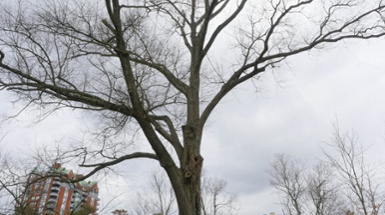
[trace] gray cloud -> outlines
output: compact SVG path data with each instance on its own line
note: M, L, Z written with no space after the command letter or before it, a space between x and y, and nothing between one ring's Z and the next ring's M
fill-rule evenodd
M214 175L227 180L230 191L238 195L241 215L256 215L270 212L272 208L279 210L276 196L271 190L266 172L273 155L277 153L287 153L308 161L309 165L316 159L321 156L320 147L323 141L330 141L332 124L337 118L344 130L354 128L360 135L360 140L367 146L372 145L370 160L377 161L384 153L385 105L384 95L385 89L385 63L383 59L384 41L377 40L369 42L354 42L339 46L334 50L304 54L289 60L289 66L278 69L274 75L267 73L257 83L259 92L255 93L255 88L250 84L242 87L229 95L212 117L204 135L203 152L205 159L205 170L208 175ZM28 114L23 115L21 121L11 125L10 134L2 141L6 148L28 149L28 145L39 140L49 141L62 136L70 136L79 137L79 129L84 125L79 116L71 111L64 111L33 127L26 127L24 122L29 120ZM139 173L135 174L136 169L144 169L143 165L133 164L129 171L136 181L140 181ZM9 111L10 105L4 102L0 105L1 111Z

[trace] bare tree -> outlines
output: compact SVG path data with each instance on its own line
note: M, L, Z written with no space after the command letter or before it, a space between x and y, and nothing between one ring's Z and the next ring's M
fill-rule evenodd
M0 214L14 214L14 213L22 215L33 214L37 214L37 211L25 204L29 199L22 200L23 193L26 188L26 183L27 176L29 172L26 169L25 161L15 159L4 153L0 151Z
M137 194L136 201L130 205L134 205L129 214L144 215L151 214L170 215L177 214L175 197L172 188L165 179L164 175L159 172L154 172L150 180L151 186L149 190L143 190ZM222 215L233 214L237 209L235 204L236 200L234 195L226 192L226 188L227 184L225 180L217 178L207 177L203 177L202 184L202 214L207 215Z
M326 160L321 160L317 165L312 168L307 168L300 162L286 155L281 154L277 155L270 172L271 183L278 191L285 209L285 213L298 215L303 214L321 215L334 214L378 215L383 209L385 198L385 191L381 181L384 179L384 173L376 165L366 162L365 157L365 151L362 146L358 141L358 136L354 133L341 133L337 125L333 134L334 140L328 144L331 150L323 150L326 156Z
M305 198L307 186L305 182L306 177L305 168L303 164L298 161L294 160L286 155L282 154L277 154L275 157L275 161L273 162L271 170L269 172L271 185L275 187L281 194L282 192L281 202L285 209L284 210L285 214L294 215L299 215L304 214L305 207L306 203L306 198Z
M147 158L159 162L168 175L175 193L180 213L186 215L196 215L201 213L201 196L200 183L203 160L201 149L203 129L211 113L228 93L240 84L257 77L277 66L288 57L346 39L366 39L382 37L385 33L383 15L385 6L382 0L365 1L353 0L266 0L262 1L200 0L143 0L135 1L121 0L89 1L83 0L61 1L43 1L21 0L18 5L2 3L0 15L0 88L15 92L19 101L29 106L43 107L47 114L64 107L83 110L100 115L103 123L95 141L103 144L77 148L74 156L82 158L81 166L92 168L86 178L101 170L130 159ZM134 151L127 146L129 141L123 134L129 130L135 130L144 136L153 151ZM215 49L216 45L234 47L235 56L223 55ZM226 37L224 33L231 28L238 30L234 37ZM233 41L226 44L215 44L220 37ZM118 142L110 136L122 135ZM212 66L222 64L227 61L222 69Z
M202 186L202 215L227 215L234 214L237 209L235 204L236 198L235 196L226 192L227 182L222 179L210 177L203 177Z
M284 214L297 215L303 214L316 215L343 214L346 212L345 198L341 193L340 186L333 173L333 168L327 163L322 161L311 169L307 168L303 163L285 154L277 154L269 172L271 183L278 192L281 198L281 202L284 207Z
M378 166L368 163L365 159L365 151L359 141L358 136L355 132L348 133L342 133L337 126L335 126L333 143L329 144L335 153L325 153L329 162L334 168L338 174L338 178L343 186L344 186L345 194L348 198L355 214L372 215L378 215L383 208L385 197L385 191L382 185L382 182L384 174L379 170Z
M134 205L133 210L130 214L143 215L149 214L172 215L177 213L175 205L176 201L175 200L175 196L172 188L169 184L165 179L164 175L159 172L154 172L151 177L150 182L151 185L150 190L146 190L142 192L138 193L136 200L132 205Z
M335 175L332 167L327 163L321 161L306 174L307 203L306 204L307 212L312 215L344 214L346 211L346 200L341 193L340 184L339 182L335 180Z

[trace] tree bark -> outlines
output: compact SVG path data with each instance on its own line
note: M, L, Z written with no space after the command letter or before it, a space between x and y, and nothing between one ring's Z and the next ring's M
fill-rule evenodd
M110 151L104 149L94 149L78 148L83 152L80 166L94 168L83 179L91 176L102 169L130 159L139 158L149 158L158 161L169 177L177 200L180 215L201 215L201 176L203 160L200 150L204 125L213 111L224 97L237 86L260 75L272 67L277 67L288 57L349 38L367 39L385 36L382 13L385 9L384 1L378 0L378 5L361 12L352 1L328 1L317 18L310 20L314 25L302 32L297 23L309 23L308 13L312 11L313 0L289 1L268 1L272 4L262 5L257 2L244 0L236 1L227 0L197 1L130 1L106 0L103 8L85 2L81 4L48 4L24 11L20 2L16 15L5 7L0 7L0 29L1 33L0 42L3 53L0 49L0 89L7 89L17 93L19 100L39 106L52 105L53 111L65 107L102 113L103 118L112 121L113 125L107 125L107 129L120 129L131 123L137 125L152 148L154 152ZM238 17L249 17L250 28L242 28L234 38L239 47L228 46L234 49L234 55L228 56L210 50L219 35ZM259 8L261 5L265 13L241 14L244 8ZM224 69L210 67L223 64ZM340 11L347 16L340 18ZM308 35L302 34L313 28ZM108 137L115 135L106 132ZM220 58L210 57L218 54ZM183 43L185 47L177 48ZM241 59L224 59L235 57ZM350 8L354 13L349 15Z

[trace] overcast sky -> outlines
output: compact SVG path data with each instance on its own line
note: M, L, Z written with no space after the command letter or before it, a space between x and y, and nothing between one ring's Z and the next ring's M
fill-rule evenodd
M330 141L333 123L338 120L342 130L354 130L359 134L361 142L366 146L372 146L368 152L372 161L380 160L385 152L385 95L385 62L384 58L385 40L359 41L355 40L340 44L329 50L319 50L299 55L288 60L288 64L274 70L266 72L256 84L257 88L251 84L242 86L229 95L212 116L204 134L203 147L206 174L222 178L228 182L228 190L238 196L239 215L258 215L279 210L278 201L269 183L266 172L275 153L286 153L305 160L310 164L322 156L320 149L325 141ZM65 110L54 114L43 122L33 126L27 126L30 119L28 112L24 113L16 121L2 125L2 131L7 134L1 143L3 148L14 153L29 153L35 144L46 144L64 137L77 139L82 135L79 131L85 121L73 110ZM144 185L142 173L136 169L143 169L149 162L143 165L138 161L134 161L125 181L122 176L115 179L122 187L106 186L101 185L101 197L107 193L113 194L118 190L134 191ZM13 108L6 93L1 92L0 110L2 114L12 113ZM155 165L145 170L148 172L155 168Z
M341 45L332 50L319 51L303 54L291 59L287 68L280 68L275 71L275 75L266 74L259 83L259 93L244 89L240 90L229 99L216 114L214 122L207 130L204 141L205 142L206 168L228 180L230 189L238 194L241 205L240 214L249 215L267 213L278 208L275 196L271 189L266 172L275 153L286 153L304 160L310 164L323 156L320 149L327 142L331 142L333 123L338 122L342 130L354 130L359 134L362 144L370 147L368 158L378 162L385 152L385 102L384 98L385 86L385 64L383 52L385 45L384 40L366 42L352 41Z

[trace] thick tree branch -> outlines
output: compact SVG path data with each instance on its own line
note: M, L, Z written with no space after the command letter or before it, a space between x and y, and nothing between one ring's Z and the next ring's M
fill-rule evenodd
M99 163L93 164L79 164L79 166L84 167L95 167L92 171L82 177L79 178L73 181L74 182L82 181L90 177L96 173L101 170L117 164L127 160L138 158L147 158L151 159L158 160L158 158L155 154L151 153L141 152L138 152L134 153L122 156L112 161L108 162Z
M77 90L61 87L49 84L39 80L31 76L16 69L10 67L1 63L0 68L7 70L20 77L20 83L7 83L0 79L0 82L2 86L10 90L28 91L41 92L52 95L64 100L68 100L83 103L88 105L92 107L97 107L114 111L116 111L129 116L133 113L132 109L122 104L116 104L91 94ZM24 78L27 82L23 80Z
M212 34L203 50L203 53L207 53L222 30L226 28L226 26L232 22L239 14L243 9L247 1L248 0L242 0L240 4L234 12L221 24L215 29L213 34Z
M160 116L150 115L149 117L152 121L152 123L157 131L168 141L169 141L176 151L177 155L182 158L183 152L183 147L180 141L177 133L173 124L171 120L168 116ZM165 122L169 131L166 131L163 127L163 126L159 124L158 120Z
M145 65L151 68L155 69L165 76L170 83L177 89L182 93L186 95L187 93L188 85L187 85L182 81L179 79L164 65L153 62L150 62L144 59L143 59L138 55L134 53L131 53L131 54L136 57L131 57L130 60L134 62L139 63L143 65Z

